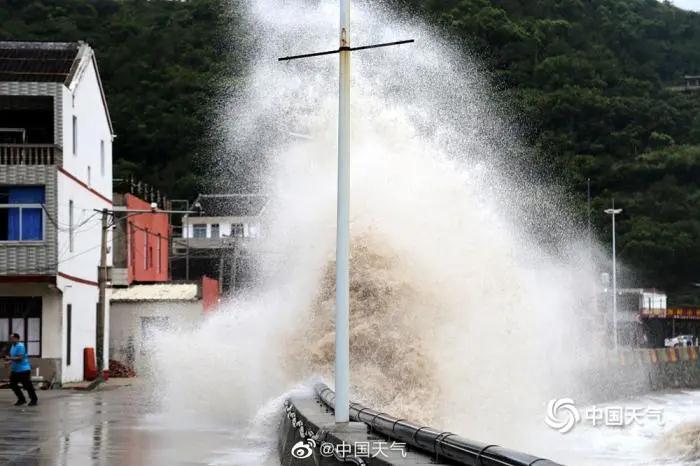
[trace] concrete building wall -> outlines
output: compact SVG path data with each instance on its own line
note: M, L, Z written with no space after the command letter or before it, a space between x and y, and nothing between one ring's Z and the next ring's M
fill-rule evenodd
M41 326L41 358L32 358L32 367L41 369L38 374L50 380L55 374L57 380L61 382L60 365L55 362L63 356L64 348L61 336L63 328L62 319L62 296L56 287L48 283L0 283L0 297L42 297ZM8 375L0 370L0 378Z
M128 282L166 282L169 277L169 219L167 214L146 213L132 216L127 219L127 248ZM125 197L127 210L145 210L150 209L150 204L130 194L126 194Z
M63 302L62 297L57 291L42 295L42 358L63 358L64 348L62 335L64 330L63 319Z
M98 289L97 285L101 238L100 216L95 210L112 209L112 133L92 51L87 50L86 57L80 64L69 89L61 83L0 82L0 94L33 96L42 95L52 96L54 107L54 143L63 148L54 166L3 166L0 172L0 184L46 185L46 207L44 240L35 244L0 244L0 275L42 275L33 286L42 287L42 357L63 359L59 362L62 382L83 380L83 350L87 347L96 348ZM23 294L34 292L24 283L2 284L1 293L14 293L7 296L32 296ZM72 311L70 365L67 360L67 308L70 303ZM109 303L107 303L105 342L109 343ZM55 280L55 288L44 282ZM109 344L105 345L107 360ZM108 266L112 255L108 254Z
M97 267L99 263L100 245L100 218L94 211L112 207L111 136L94 67L88 66L75 87L74 94L64 87L63 108L64 147L63 154L63 165L58 174L57 216L60 227L58 237L59 263L58 272L64 274L93 282L97 282ZM109 168L102 177L100 173L101 141L105 143L105 163ZM73 116L77 117L78 126L76 151L73 150ZM70 208L71 200L73 205L73 248L70 243ZM92 167L92 180L88 180L87 166Z
M63 127L64 123L63 112L63 98L67 90L63 84L52 82L0 82L0 95L29 96L49 96L53 97L54 113L54 144L62 147L63 141Z
M63 168L80 181L108 199L112 200L112 137L94 66L87 66L73 87L73 92L67 88L63 87ZM73 132L74 116L77 123L77 143L74 148L73 139ZM101 169L101 154L104 146L105 170L103 175ZM91 175L88 180L88 167Z
M101 230L101 215L94 210L111 209L111 203L95 195L67 176L59 174L58 180L57 217L60 228L57 236L58 240L58 265L57 270L60 275L66 275L97 284L98 268L100 258ZM108 265L111 265L111 252L108 251ZM71 231L71 222L73 226Z
M221 237L231 237L232 225L237 224L243 225L244 231L244 237L258 237L260 234L260 219L257 217L245 217L189 217L183 220L183 238L194 238L194 225L204 224L207 225L207 238L212 238L212 233L211 226L215 224L219 224L219 233Z
M42 357L51 358L61 357L62 349L60 336L61 324L61 303L62 297L57 288L47 283L0 283L0 296L5 297L36 297L40 296L42 299L42 342L41 349Z
M195 301L173 302L111 302L110 329L110 349L112 358L126 364L131 365L130 359L133 359L133 366L139 374L148 370L148 359L150 338L143 333L150 324L153 331L166 331L173 328L182 329L192 329L201 323L204 317L203 304L201 300Z
M79 283L59 277L58 285L63 291L63 296L61 312L61 326L64 330L61 334L62 357L62 382L71 382L83 380L84 361L83 356L85 347L96 348L97 328L96 324L98 295L98 287L91 285ZM67 350L68 344L68 305L71 305L71 335L70 364L68 364ZM109 338L109 326L105 328L105 341L106 359L109 358L108 346ZM109 322L109 304L107 307L106 322Z
M43 215L44 239L40 241L5 242L0 245L0 276L33 275L55 275L57 266L57 229L52 220L57 218L57 170L55 166L45 165L4 165L0 171L0 185L26 186L37 185L45 186L45 211Z
M21 244L4 244L0 249L0 275L48 275L55 274L57 256L55 228L45 214L44 218L45 232L44 241ZM46 207L50 215L56 216L56 166L18 166L5 165L0 172L0 184L15 185L42 185L46 186L45 197ZM0 82L0 95L15 96L49 96L53 98L54 114L54 143L61 146L63 138L63 92L66 88L61 83L45 82Z
M98 267L100 260L101 230L101 217L95 210L112 209L111 134L94 65L88 64L77 78L71 89L63 87L63 165L58 174L57 216L59 225L58 240L58 270L57 285L64 295L62 313L62 327L67 328L67 304L72 306L71 364L67 365L67 357L62 360L63 381L78 381L83 379L83 352L86 347L96 348L96 324L98 297ZM76 145L73 141L74 116L77 122ZM68 344L65 330L62 335L63 349ZM104 150L105 172L101 171L102 154ZM111 252L106 262L111 266ZM104 341L109 341L107 328ZM108 361L108 344L105 348ZM109 304L106 313L108 323Z
M64 330L61 336L64 356L62 363L63 382L83 380L83 352L86 347L96 348L98 290L97 286L101 239L101 217L95 210L112 209L112 137L94 65L90 60L76 77L70 88L63 87L62 94L63 162L57 177L57 188L58 249L57 286L63 293L61 324L67 330L67 304L71 305L72 320L71 331L71 362L69 366L66 356L67 334ZM74 116L77 127L74 144ZM105 333L105 342L109 341L107 327ZM106 317L108 322L109 306L107 302ZM111 252L106 262L111 265ZM108 344L105 349L108 360ZM104 172L101 166L104 158Z

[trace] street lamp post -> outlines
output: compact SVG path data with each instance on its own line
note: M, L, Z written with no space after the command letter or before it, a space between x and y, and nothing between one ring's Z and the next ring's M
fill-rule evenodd
M414 42L414 39L354 47L350 45L350 26L351 0L340 0L340 36L339 49L278 58L280 62L335 54L339 54L339 90L338 167L337 220L336 256L336 309L335 329L336 333L335 344L336 355L335 360L335 424L345 424L349 422L349 374L350 370L349 357L349 286L350 230L349 226L350 170L350 124L351 52L400 45Z
M621 213L623 209L615 209L613 199L612 208L604 210L604 212L612 216L612 274L613 296L613 339L615 352L618 348L617 309L617 291L616 268L616 241L615 220L615 216Z
M338 145L337 239L336 244L336 333L335 337L336 353L335 370L336 390L335 419L337 423L349 422L349 284L349 214L350 176L349 172L350 146L349 138L350 126L350 0L341 0L340 5L339 84L339 120Z

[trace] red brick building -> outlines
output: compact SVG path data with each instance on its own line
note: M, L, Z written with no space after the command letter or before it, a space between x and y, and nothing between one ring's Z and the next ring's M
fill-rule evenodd
M150 204L134 195L128 194L115 194L115 211L120 207L125 210L124 214L120 215L115 226L114 239L114 257L113 286L128 286L135 282L142 283L155 283L166 282L170 279L169 262L169 254L170 230L168 214L156 212L136 213L132 211L146 211L151 210Z

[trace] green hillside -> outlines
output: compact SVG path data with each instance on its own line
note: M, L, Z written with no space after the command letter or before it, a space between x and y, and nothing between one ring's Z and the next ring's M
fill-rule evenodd
M609 241L609 220L601 213L613 197L624 212L619 221L619 257L639 273L635 284L669 290L672 302L700 303L700 288L693 286L700 278L700 94L671 92L667 87L681 84L685 74L700 74L700 16L654 0L394 0L395 5L425 18L479 57L493 73L493 84L520 116L527 143L534 148L538 161L552 168L553 175L574 194L580 193L577 209L585 216L585 179L591 178L596 233L602 241ZM174 196L193 196L202 178L200 157L215 156L215 141L210 135L213 97L217 95L224 75L235 84L244 56L225 39L231 29L245 39L242 23L223 0L157 1L0 0L0 39L88 40L96 49L118 138L116 142L117 176L135 173Z
M202 165L199 161L213 150L207 135L212 119L212 99L217 96L223 73L236 57L235 50L229 55L226 27L235 20L219 0L201 0L186 2L136 0L132 1L98 0L0 0L0 39L29 40L86 40L95 50L117 137L114 150L117 178L132 174L159 187L171 197L192 197L198 190L201 179Z
M655 0L405 0L398 4L426 17L452 35L483 60L494 73L494 85L504 93L522 115L529 144L536 149L541 162L553 167L554 175L581 199L579 209L585 216L586 179L590 177L593 197L593 220L598 235L605 243L610 241L609 219L601 212L614 198L617 206L625 208L617 227L620 258L637 272L636 285L668 289L672 302L700 303L700 289L692 285L700 280L700 93L689 94L668 91L668 87L682 84L684 75L700 74L700 14L685 11Z

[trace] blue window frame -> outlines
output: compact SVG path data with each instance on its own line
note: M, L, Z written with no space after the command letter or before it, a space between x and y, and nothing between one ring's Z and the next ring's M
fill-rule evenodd
M44 216L43 205L45 201L45 186L6 186L0 188L0 241L40 241L44 239Z

